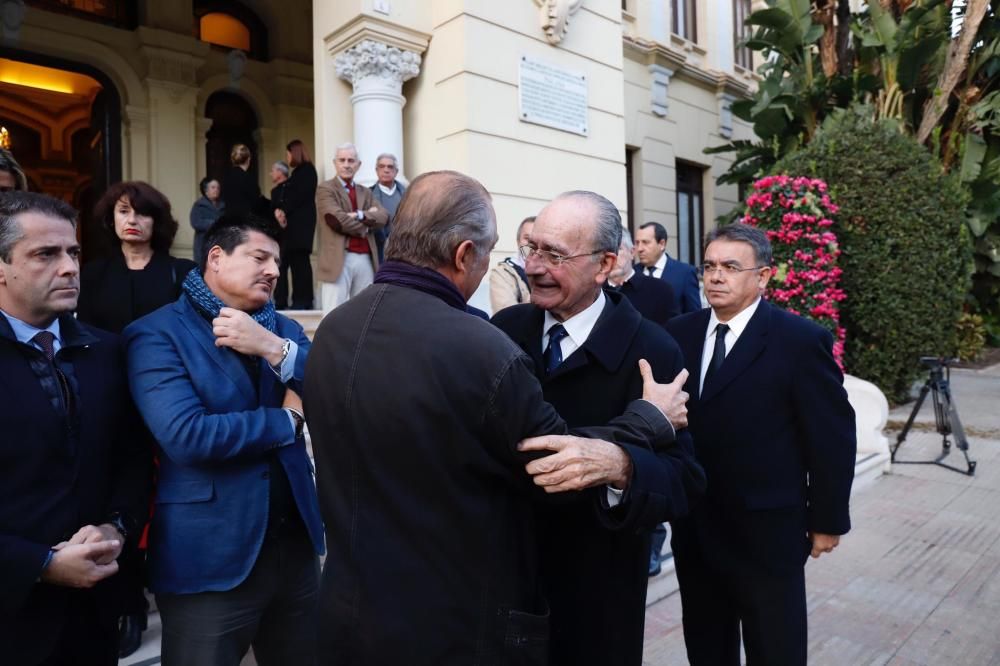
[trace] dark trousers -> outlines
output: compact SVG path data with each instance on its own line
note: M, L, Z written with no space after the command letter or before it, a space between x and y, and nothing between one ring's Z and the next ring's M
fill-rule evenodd
M781 576L764 570L738 573L716 570L698 552L678 552L675 548L674 555L682 602L683 628L688 658L691 666L739 666L741 628L747 666L777 665L786 666L806 665L807 629L804 568L796 568Z
M73 590L70 596L65 622L59 634L47 637L55 646L53 653L37 666L115 666L118 662L118 625L112 620L101 620L103 614L98 612L92 595L85 591ZM0 646L0 663L6 663L5 659L9 656L4 648Z
M303 528L265 538L258 559L246 580L232 590L180 595L156 595L163 628L161 659L163 666L237 666L252 645L258 666L316 665L315 643L319 574L319 561Z
M288 309L288 273L291 269L292 277L291 309L300 310L313 310L314 295L313 290L313 276L310 259L310 250L283 250L280 271L274 294L276 309Z

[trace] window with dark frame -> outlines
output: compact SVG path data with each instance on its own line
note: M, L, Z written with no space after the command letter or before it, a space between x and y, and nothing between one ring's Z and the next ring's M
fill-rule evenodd
M734 0L734 42L735 64L749 70L753 69L752 51L747 47L741 45L741 42L749 38L752 34L752 28L744 23L751 13L751 0Z
M193 5L195 24L195 35L200 39L218 48L228 50L236 47L245 51L249 58L262 61L269 61L268 36L267 27L251 8L235 0L194 0Z
M633 171L635 162L635 156L638 150L634 148L630 148L626 147L626 176L627 218L627 228L634 236L636 228L634 197L634 175Z
M680 162L676 162L677 229L678 259L695 266L701 264L702 241L704 233L704 220L703 187L704 169L696 165Z
M697 42L697 29L696 0L671 0L672 4L672 32L683 38L692 42Z

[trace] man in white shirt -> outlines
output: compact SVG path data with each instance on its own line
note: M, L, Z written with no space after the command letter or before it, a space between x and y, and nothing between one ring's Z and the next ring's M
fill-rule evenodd
M639 262L635 268L643 274L666 282L671 285L681 313L693 312L702 309L696 269L691 265L670 257L666 251L668 236L666 229L657 222L647 222L636 231L635 246Z
M592 192L575 191L560 195L538 214L528 244L521 249L531 290L531 303L511 306L495 314L493 321L533 359L545 398L571 427L605 424L628 402L641 394L640 360L647 360L659 382L685 376L677 343L658 325L644 318L622 294L602 289L616 262L622 231L619 211L609 200ZM551 606L551 665L590 664L637 666L642 662L643 629L651 530L659 523L688 513L690 498L702 492L702 474L692 458L691 442L685 430L678 430L674 442L658 449L620 447L628 462L624 484L580 493L578 500L547 507L539 511L538 524L544 592ZM584 509L591 492L606 492L605 500L630 521L628 527L600 522ZM589 463L599 469L615 459L598 451ZM532 464L553 464L547 457Z

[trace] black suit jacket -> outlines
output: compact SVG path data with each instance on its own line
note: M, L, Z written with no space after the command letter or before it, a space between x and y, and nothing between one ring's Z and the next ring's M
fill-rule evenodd
M597 521L583 499L591 493L606 493L604 488L592 489L558 505L544 507L539 513L538 529L543 587L551 608L552 643L550 659L553 665L589 664L637 666L641 664L650 531L657 524L687 514L691 498L700 494L704 487L703 473L693 458L690 437L682 429L673 445L655 450L624 446L633 463L633 476L622 506L643 499L650 507L639 529L615 530ZM638 359L648 359L659 382L672 380L684 365L676 342L659 326L643 319L629 301L618 294L609 293L606 307L586 342L547 377L542 360L542 333L544 310L529 304L514 305L497 313L492 321L515 341L531 358L545 398L572 427L604 424L622 412L629 401L642 396L642 380L638 368Z
M644 275L639 271L635 271L630 279L621 285L617 290L627 298L643 317L665 327L667 321L680 314L680 310L672 286L667 282Z
M272 203L274 208L280 208L285 211L287 223L282 239L282 248L287 251L312 251L317 217L315 198L318 180L316 170L310 162L304 162L294 169L289 179L285 183L281 203Z
M151 441L132 404L126 380L122 350L117 337L77 322L71 315L60 319L63 346L57 356L58 365L68 375L77 406L69 415L62 409L54 376L41 382L36 373L50 367L40 351L16 340L6 318L0 315L0 426L4 435L0 436L0 642L3 664L34 664L54 648L70 608L91 610L112 627L120 612L118 579L114 575L89 590L78 590L37 582L50 547L72 536L83 525L105 523L113 511L122 512L131 532L128 547L132 547L147 513L152 467Z
M762 302L702 395L699 391L702 353L711 309L683 315L667 323L688 361L689 428L708 483L706 497L689 518L674 523L673 544L676 557L703 557L719 568L746 575L763 568L776 574L803 565L809 551L806 531L842 535L850 529L849 498L853 477L856 447L854 413L842 384L842 374L832 356L832 334L809 321Z

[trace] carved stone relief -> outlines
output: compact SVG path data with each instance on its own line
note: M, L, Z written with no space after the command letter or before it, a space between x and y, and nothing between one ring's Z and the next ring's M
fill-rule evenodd
M583 4L583 0L534 0L540 8L540 21L547 40L552 44L559 44L567 33L571 17L578 11Z

